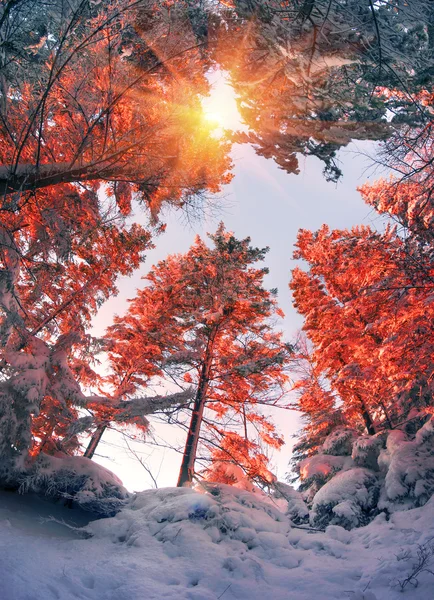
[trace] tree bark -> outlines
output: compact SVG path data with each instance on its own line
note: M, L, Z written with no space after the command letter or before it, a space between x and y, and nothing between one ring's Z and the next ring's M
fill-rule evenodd
M194 468L200 432L206 400L206 395L208 387L213 356L213 347L217 331L216 327L212 332L208 341L200 376L191 419L178 479L177 486L182 487L192 483L194 474Z
M21 165L14 170L4 166L0 167L0 195L3 195L16 192L34 191L38 189L63 183L68 183L108 178L114 173L105 169L103 165L96 166L92 164L74 167L67 163L54 163L36 166L27 164Z
M361 415L363 419L366 429L369 435L375 435L376 432L374 424L370 414L364 402L359 394L355 394L360 404L361 411Z
M248 436L247 421L245 407L244 403L242 406L243 421L244 431L244 436L246 441L248 440Z
M84 454L84 457L92 459L95 453L97 447L107 427L106 425L99 425L92 436Z

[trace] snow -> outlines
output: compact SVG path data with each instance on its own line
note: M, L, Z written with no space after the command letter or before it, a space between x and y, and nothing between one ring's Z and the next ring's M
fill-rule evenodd
M407 441L403 432L397 431L391 432L388 437L386 449L381 452L379 459L380 466L387 471L384 484L384 489L379 504L382 509L386 508L391 511L398 509L423 505L434 492L434 456L433 452L434 430L433 420L429 419L417 432L414 440Z
M348 428L336 428L333 432L328 435L322 446L323 453L338 456L344 456L351 455L352 445L354 440L357 436L357 432Z
M395 512L388 521L383 513L367 526L349 531L332 524L324 532L304 530L304 526L294 527L284 513L257 494L227 486L208 483L200 492L185 488L150 490L135 495L116 516L87 522L89 514L41 499L4 492L0 493L0 571L2 578L2 600L200 600L265 600L315 600L319 599L395 600L407 597L416 600L425 600L434 596L434 576L427 572L421 573L417 589L409 586L402 595L396 582L411 571L419 546L434 538L434 501L430 500L425 506L404 512ZM92 536L84 539L82 532ZM56 520L46 520L52 514Z
M311 511L308 519L314 526L323 528L330 524L337 524L349 529L365 525L381 511L391 513L423 506L434 494L434 420L430 414L417 415L419 423L412 423L408 431L399 430L381 431L374 436L357 435L354 431L342 428L338 429L330 435L319 449L319 453L300 461L299 468L303 486L302 497Z
M130 495L123 486L119 478L110 471L86 457L70 456L60 453L56 456L52 456L41 454L28 472L21 477L20 491L24 493L31 491L54 498L72 501L82 509L97 513L101 516L109 516L116 513Z
M320 527L327 523L341 525L347 528L355 527L367 523L370 511L375 508L379 492L379 484L374 474L365 468L355 468L340 472L323 486L314 497L310 519L313 525Z
M319 453L303 460L300 463L300 473L303 480L307 480L315 478L320 478L324 480L332 474L343 469L351 468L354 464L351 458L347 456L336 456Z
M382 448L383 442L382 435L371 436L363 435L354 440L352 448L352 458L357 466L364 467L374 470L378 470L378 458Z
M295 525L301 523L308 521L309 517L309 510L300 492L291 486L281 482L275 482L273 487L274 489L274 497L278 500L278 504L279 509L282 501L287 503L282 509Z

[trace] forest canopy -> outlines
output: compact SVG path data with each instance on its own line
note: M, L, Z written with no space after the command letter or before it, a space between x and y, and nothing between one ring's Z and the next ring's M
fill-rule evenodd
M183 415L187 438L178 485L190 485L197 477L273 489L275 494L289 493L270 472L267 447L279 448L284 441L265 411L270 405L299 410L305 422L294 450L293 466L314 524L358 525L409 497L414 505L424 504L434 491L428 457L433 401L433 199L432 148L434 53L434 4L426 0L379 2L368 0L259 1L49 0L2 0L0 10L0 484L78 498L90 481L74 473L74 465L92 458L106 427L132 427L146 440L150 427L147 415L158 413L166 423ZM337 183L342 174L337 152L355 139L382 142L375 160L388 168L392 176L359 188L365 203L388 221L383 232L366 226L337 230L299 231L294 257L302 264L293 271L290 285L295 307L304 318L303 334L296 340L285 340L276 323L281 315L274 292L264 286L265 267L256 266L267 254L221 224L207 245L200 237L184 255L174 254L152 268L143 287L102 339L91 336L91 322L104 302L118 293L119 276L132 276L164 230L164 210L180 210L192 217L203 215L233 177L232 146L245 143L289 174L300 173L300 157L312 156L322 162L325 179ZM244 129L216 135L204 112L203 101L211 92L211 73L224 72L234 93ZM363 506L330 501L326 486L343 480L366 489L369 499ZM95 495L105 497L101 510L112 513L124 496L110 477Z

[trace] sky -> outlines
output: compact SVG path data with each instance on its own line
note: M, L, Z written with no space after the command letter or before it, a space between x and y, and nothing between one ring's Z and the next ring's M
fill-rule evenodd
M375 148L371 142L357 142L342 150L339 155L343 176L338 184L326 182L322 174L322 163L314 157L300 157L300 175L290 175L278 168L273 161L256 155L253 149L247 145L237 146L233 149L234 178L216 200L217 210L195 222L187 222L183 215L172 210L162 217L167 224L166 232L155 240L156 247L147 254L146 262L132 277L119 279L119 294L103 305L94 321L93 335L102 335L115 314L121 315L127 310L127 299L135 296L136 290L143 286L141 279L153 265L170 254L186 252L197 234L204 238L207 232L214 233L220 220L239 238L250 236L254 246L271 248L264 262L270 271L264 282L268 288L278 288L278 301L285 314L282 326L287 341L293 340L303 321L293 308L288 287L291 271L298 263L291 258L299 228L315 230L325 223L332 228L347 228L359 224L368 224L375 228L381 228L381 220L362 200L356 188L373 175L373 160L366 155L374 156ZM138 458L149 468L159 487L175 486L182 455L172 450L155 446L150 438L144 442L127 441L135 456L126 446L123 436L115 432L106 431L94 459L118 475L130 491L138 491L154 486L152 479ZM236 128L239 124L235 101L231 90L222 75L217 74L213 79L213 94L203 105L211 121L216 122L216 136L221 133L219 128L224 121L228 128ZM286 443L282 450L273 454L271 462L273 472L283 481L288 468L294 436L301 425L297 412L274 409L272 415ZM183 447L186 435L173 425L152 423L156 440L171 446ZM136 220L146 223L145 217L138 214Z

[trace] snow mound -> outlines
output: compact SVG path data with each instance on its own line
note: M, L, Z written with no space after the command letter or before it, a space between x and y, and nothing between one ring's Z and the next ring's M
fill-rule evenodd
M380 514L368 526L348 531L337 525L330 525L325 532L316 532L292 527L288 517L258 495L221 485L206 484L201 493L190 489L171 488L145 491L128 500L124 508L113 517L90 522L84 530L92 535L85 540L61 523L77 525L77 510L56 505L56 521L33 526L32 522L40 511L49 517L52 508L39 502L24 515L24 504L18 514L10 500L3 504L0 492L0 571L2 575L2 600L200 600L263 600L267 598L275 600L343 600L348 597L363 600L398 600L403 597L398 584L412 571L420 548L434 538L434 501L411 511L394 513L389 521ZM434 577L426 570L418 575L418 586L410 591L411 600L425 600L434 596ZM27 502L30 496L20 498Z
M52 456L41 454L28 471L20 477L20 493L30 492L59 499L66 499L77 505L84 510L89 511L101 516L111 516L117 513L130 495L123 486L119 478L110 471L87 458L66 455Z
M130 545L140 546L149 534L163 541L170 541L177 538L182 528L183 521L193 525L192 531L194 537L205 533L211 543L219 543L224 539L236 540L246 545L246 549L261 546L264 542L267 546L279 547L288 546L286 534L290 524L283 514L269 502L247 491L222 484L204 484L202 494L189 488L169 488L161 490L150 490L138 493L114 519L95 522L88 531L102 537L108 536L113 542L124 542Z

